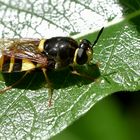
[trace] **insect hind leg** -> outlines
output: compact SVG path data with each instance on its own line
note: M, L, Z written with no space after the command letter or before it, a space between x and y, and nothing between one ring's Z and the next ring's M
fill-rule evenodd
M25 74L17 81L11 85L4 88L0 90L0 94L1 94L11 89L22 81L29 72L28 70L26 73L25 71Z
M52 86L52 84L49 79L48 77L46 68L42 68L43 73L47 83L48 92L49 96L49 107L50 107L52 103L52 99L53 91L54 90Z

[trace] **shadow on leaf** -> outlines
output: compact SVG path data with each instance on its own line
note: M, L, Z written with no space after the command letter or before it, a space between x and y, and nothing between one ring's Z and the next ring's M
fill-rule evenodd
M75 84L78 85L85 84L89 84L92 82L94 82L94 79L93 81L87 78L80 76L79 76L72 74L70 69L68 68L65 69L60 71L48 71L48 75L49 79L52 84L53 88L56 89L64 88L75 85ZM25 89L36 90L40 88L46 84L45 78L42 71L40 70L35 70L28 74L18 85L14 86L14 88L23 89ZM87 66L79 66L75 69L81 74L83 74L89 76L87 77L91 77L96 80L100 75L100 72L98 66L94 64ZM23 76L24 72L18 73L4 73L2 74L6 84L6 86L10 86L11 85L21 78Z

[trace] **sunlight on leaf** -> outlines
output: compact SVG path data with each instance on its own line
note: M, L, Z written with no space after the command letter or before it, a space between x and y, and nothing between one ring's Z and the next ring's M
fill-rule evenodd
M5 38L22 37L28 37L32 38L41 37L49 37L59 35L64 35L75 34L81 32L89 31L88 34L76 39L86 38L92 41L96 38L98 32L90 32L90 29L95 29L103 26L104 25L108 25L108 21L114 19L118 20L124 15L123 21L112 26L106 27L99 41L94 49L93 64L100 63L99 68L95 65L89 66L77 67L81 73L85 73L97 79L95 82L70 74L69 68L63 71L49 73L49 77L54 86L53 105L48 108L48 98L47 89L43 86L45 81L42 72L33 72L17 87L0 96L0 137L4 139L48 139L61 131L88 111L93 105L106 96L117 91L135 91L140 89L140 46L139 48L140 40L140 34L139 25L140 7L130 12L124 10L130 8L120 2L116 0L98 0L94 1L90 0L80 1L81 0L69 1L65 1L61 0L57 1L53 1L49 0L43 3L40 1L34 1L30 0L20 1L0 0L0 23L1 27L0 32L0 36ZM11 82L19 76L11 73L10 75L6 75L6 78ZM1 83L0 88L4 88L5 84L2 80Z
M117 6L114 0L110 0L110 2L105 1L99 2L101 1L97 0L93 2L91 0L87 1L87 0L81 2L77 0L75 1L67 1L61 0L57 1L57 0L53 1L49 0L44 2L43 4L41 0L35 1L31 0L19 1L4 0L0 0L0 12L1 22L0 36L5 37L23 37L27 38L27 37L31 38L40 37L46 37L46 38L58 35L68 35L74 33L82 32L86 31L90 29L94 29L98 27L103 26L104 23L107 23L108 19L112 19L121 17L122 15L122 9L118 4ZM109 7L111 6L112 8Z

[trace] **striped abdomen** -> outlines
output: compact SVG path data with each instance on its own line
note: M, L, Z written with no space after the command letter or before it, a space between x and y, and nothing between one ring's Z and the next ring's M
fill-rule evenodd
M37 63L33 62L28 59L17 59L13 57L5 56L7 55L2 55L0 59L0 71L7 73L14 72L28 71L36 68L39 67Z

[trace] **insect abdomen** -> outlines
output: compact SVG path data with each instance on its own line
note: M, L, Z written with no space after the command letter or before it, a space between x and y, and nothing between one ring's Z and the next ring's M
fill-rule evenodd
M11 57L4 55L0 58L0 71L7 73L15 72L28 71L36 68L36 64L35 64L29 60L27 59L16 59L15 57Z

